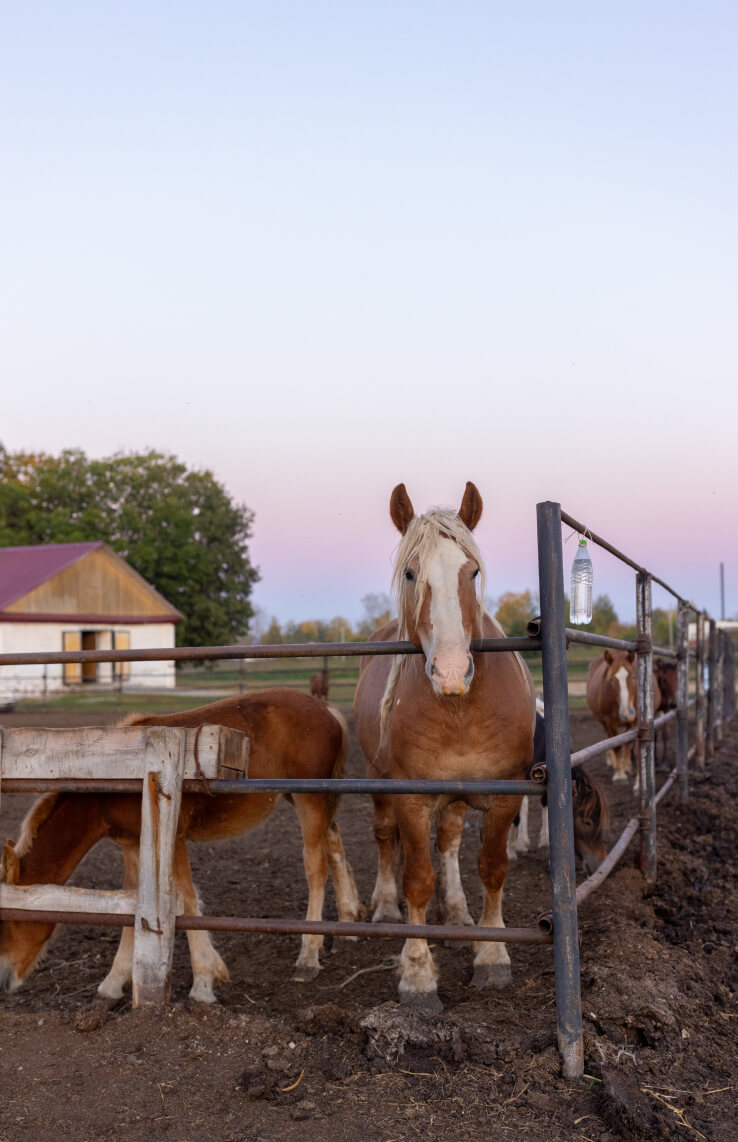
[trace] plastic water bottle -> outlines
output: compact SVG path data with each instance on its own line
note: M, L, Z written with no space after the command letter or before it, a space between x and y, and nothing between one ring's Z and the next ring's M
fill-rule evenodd
M588 552L586 538L580 538L578 548L572 565L570 603L570 621L574 624L587 624L591 622L592 616L592 595L593 573L592 562Z

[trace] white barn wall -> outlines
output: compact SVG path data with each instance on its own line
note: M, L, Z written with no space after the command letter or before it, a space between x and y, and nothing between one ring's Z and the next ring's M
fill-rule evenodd
M82 629L86 631L125 632L129 633L132 650L175 647L175 627L173 623L138 624L88 623L81 624L71 615L68 622L0 622L0 653L37 653L62 651L62 633ZM72 687L64 683L63 666L59 664L0 666L0 702L26 697L36 697L94 685L79 683ZM124 688L172 689L175 685L175 665L172 660L153 662L130 662L130 677L124 681ZM96 685L112 685L112 664L100 663ZM104 640L108 645L99 649L109 648L110 638Z

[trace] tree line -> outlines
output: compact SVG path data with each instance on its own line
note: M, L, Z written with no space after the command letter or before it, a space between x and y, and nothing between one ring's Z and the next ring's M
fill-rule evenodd
M177 645L232 644L247 632L254 613L250 598L260 573L250 562L248 546L254 516L245 505L235 503L211 471L190 469L173 456L150 450L138 453L119 453L102 460L89 459L80 449L69 449L54 457L41 452L9 452L0 443L0 547L102 540L107 543L184 615L184 621L177 625Z
M251 633L254 641L264 644L281 644L308 642L345 642L366 640L376 628L393 616L392 602L387 594L369 594L362 599L364 616L355 627L341 615L328 621L312 620L299 622L291 620L281 625L275 616L267 623L265 614L258 612ZM522 592L505 592L496 600L486 599L486 608L498 621L509 637L525 637L527 623L539 614L538 597L528 589ZM634 640L637 636L635 623L624 623L620 621L609 596L603 594L594 599L592 622L582 629L609 637ZM675 612L655 608L653 612L653 638L655 644L666 647L673 645ZM566 624L570 625L568 597L566 598Z

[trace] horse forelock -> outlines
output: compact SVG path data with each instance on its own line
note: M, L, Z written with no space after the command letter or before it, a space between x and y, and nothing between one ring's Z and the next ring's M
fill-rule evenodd
M479 594L478 603L480 621L484 611L486 573L483 558L471 532L453 510L433 508L423 515L413 518L397 548L392 583L392 589L397 601L400 639L407 639L411 623L417 626L427 590L429 565L440 539L447 538L456 543L467 558L475 560L479 567ZM408 565L413 560L417 560L418 568L415 579L416 591L416 603L414 616L407 614L406 594L402 588L403 578Z

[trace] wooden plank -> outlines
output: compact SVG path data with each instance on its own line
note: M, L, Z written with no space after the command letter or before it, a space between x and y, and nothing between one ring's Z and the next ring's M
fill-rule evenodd
M132 726L128 727L90 727L73 729L9 728L4 729L3 765L2 776L6 778L78 779L143 778L146 768L145 760L150 741L158 727ZM248 771L249 739L242 732L221 726L208 725L197 728L171 727L184 736L184 776L189 779L204 776L209 779L246 776Z
M167 998L168 978L173 956L176 910L176 894L173 876L174 849L181 801L184 754L184 742L182 731L174 728L154 727L148 740L144 757L145 773L142 801L138 895L135 918L132 976L133 1007L165 1003Z
M54 884L21 886L0 884L0 908L17 908L42 911L73 912L87 911L116 915L134 914L136 906L136 890L118 890L112 891L63 886Z

